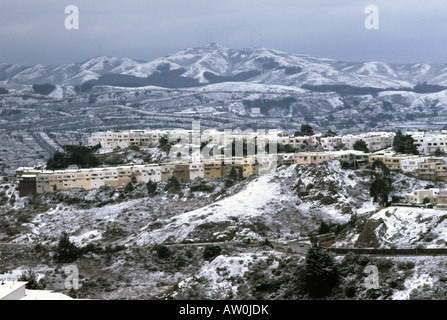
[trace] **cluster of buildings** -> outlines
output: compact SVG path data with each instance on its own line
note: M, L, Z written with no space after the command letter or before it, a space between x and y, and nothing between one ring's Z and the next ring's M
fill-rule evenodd
M181 182L197 179L219 179L229 175L232 169L246 177L269 172L277 166L284 164L311 165L333 160L352 160L370 165L376 160L382 161L390 170L413 174L422 179L438 181L447 181L447 164L442 157L396 154L385 150L393 145L394 133L380 132L352 135L324 137L320 135L306 136L293 136L286 132L269 131L269 133L207 130L202 132L193 128L193 130L175 130L171 131L155 130L138 130L97 132L92 134L87 143L92 146L99 144L106 149L137 147L150 147L159 144L160 139L164 137L172 141L186 140L189 145L199 146L204 143L222 147L234 139L241 139L256 141L260 145L272 142L296 148L304 144L316 146L320 145L326 150L319 152L297 152L293 153L259 152L255 155L235 156L220 153L210 158L190 158L159 164L144 164L84 169L73 169L50 171L23 167L16 170L16 176L19 182L20 196L37 193L53 192L78 188L90 190L106 186L122 189L133 180L143 183L154 181L166 181L174 175ZM447 132L431 133L416 132L412 134L422 154L431 152L434 147L444 147L447 152ZM368 147L369 153L353 150L354 143L362 139Z
M420 131L412 132L405 132L412 136L414 140L414 144L416 145L418 150L420 154L431 154L435 152L439 147L439 150L447 154L447 130L441 130L443 131L433 132Z
M276 160L271 157L263 157L262 162L251 158L235 158L219 161L215 160L199 162L183 163L145 164L110 167L102 167L85 169L47 170L39 170L31 168L19 168L16 172L16 177L19 182L19 195L24 196L37 193L55 192L63 190L69 190L79 188L88 190L95 189L105 186L110 186L115 187L119 190L124 188L127 184L133 180L142 183L146 183L150 180L156 182L169 180L172 176L176 177L178 181L183 182L198 178L211 179L219 179L229 175L233 167L239 175L239 170L245 177L258 174L264 170L268 170L276 165ZM282 163L288 159L280 156Z
M146 183L150 181L168 181L174 175L179 182L185 182L199 178L208 179L219 179L229 176L234 167L237 174L241 174L245 177L262 174L270 172L280 165L289 164L307 165L320 163L336 159L345 160L355 158L359 161L367 161L369 155L359 151L349 150L351 151L319 152L312 152L258 155L254 157L238 157L215 159L207 161L180 163L148 164L129 165L112 167L102 167L85 169L43 170L23 167L16 170L16 177L19 183L19 196L25 196L38 193L54 192L79 188L88 190L95 189L105 186L111 186L121 190L132 180L142 183Z
M333 136L329 137L321 137L321 144L326 151L338 150L342 148L345 148L350 150L354 149L354 145L357 141L361 140L365 141L367 147L370 152L375 152L389 147L393 145L394 138L395 134L394 132L372 132L368 133L355 135Z
M382 161L390 171L398 171L411 174L421 179L435 181L447 181L447 165L446 158L444 157L425 156L413 155L397 154L389 152L377 152L373 154L370 154L368 158L368 164L371 165L376 160Z
M411 193L406 195L406 202L413 204L418 204L429 203L434 204L438 206L447 206L447 190L443 190L438 188L432 188L430 189L421 189L415 190Z
M326 150L331 151L343 149L352 150L356 141L361 140L365 141L370 152L384 149L393 145L394 132L377 132L355 135L323 137L319 134L308 136L294 136L287 132L274 130L256 132L248 130L241 132L237 130L221 131L209 129L202 132L199 128L191 130L173 130L169 131L159 130L137 130L94 132L88 140L88 146L94 146L101 143L102 148L111 149L118 148L128 148L132 146L147 147L157 145L161 137L169 137L170 141L184 140L193 145L200 145L201 143L214 144L220 146L225 146L228 142L235 139L252 140L256 139L257 143L261 143L275 142L282 145L288 145L294 148L298 148L303 145L321 146Z

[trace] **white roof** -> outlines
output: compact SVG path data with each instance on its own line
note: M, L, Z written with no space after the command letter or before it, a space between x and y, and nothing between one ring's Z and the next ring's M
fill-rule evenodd
M18 297L18 300L74 300L74 299L64 294L51 291L52 290L31 290L25 289L25 295L22 297ZM0 300L5 297L24 286L27 284L27 281L0 281Z
M24 297L19 300L74 300L74 299L66 295L48 290L25 290L26 294L25 297Z
M15 291L21 287L26 285L27 282L25 281L0 281L0 300Z

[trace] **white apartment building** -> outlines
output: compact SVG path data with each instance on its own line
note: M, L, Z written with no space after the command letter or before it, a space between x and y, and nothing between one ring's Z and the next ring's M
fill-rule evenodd
M200 162L189 163L190 176L190 180L193 180L197 178L204 178L204 169L203 164L204 163Z
M414 157L414 158L401 159L401 168L402 172L407 173L416 172L416 171L418 168L420 163L424 163L426 160L425 158Z
M406 132L406 134L410 134L414 139L414 143L417 147L420 154L431 154L435 152L437 148L446 153L447 153L447 131L443 130L444 131L432 132Z
M127 131L116 131L98 132L94 132L88 140L88 146L94 146L100 143L102 148L111 149L118 148L127 148L133 146L150 146L157 143L161 137L169 133L165 131L155 130L129 130Z
M394 136L395 134L392 132L369 132L369 133L357 135L351 135L328 137L321 137L321 144L326 150L331 151L335 150L339 145L342 145L349 150L353 150L354 144L359 140L364 140L370 152L373 152L393 146Z

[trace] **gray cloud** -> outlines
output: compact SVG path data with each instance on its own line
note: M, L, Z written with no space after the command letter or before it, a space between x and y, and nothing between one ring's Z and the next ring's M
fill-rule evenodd
M360 61L371 60L403 63L424 61L437 62L446 62L447 4L444 0L397 0L393 1L323 0L168 0L133 1L115 0L74 0L66 3L56 0L35 1L24 0L20 1L3 1L0 5L0 62L27 64L51 64L77 62L99 55L119 56L147 60L174 53L187 47L196 46L213 41L236 48L262 46L285 51L289 53L299 53L348 61ZM64 9L67 4L77 5L80 11L80 30L66 30L64 26L65 16ZM366 30L363 25L366 16L363 9L370 4L374 4L379 8L380 30Z

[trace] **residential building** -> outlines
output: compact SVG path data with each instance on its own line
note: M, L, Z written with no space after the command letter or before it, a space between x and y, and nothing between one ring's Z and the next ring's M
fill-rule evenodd
M429 199L426 201L430 202L434 202L435 196L439 193L439 189L420 189L418 190L414 190L411 194L407 194L406 197L407 202L417 204L422 204L424 201L424 199Z
M218 179L222 178L222 165L221 161L205 161L207 162L203 162L204 174L204 178L207 179Z
M161 167L161 181L168 181L174 174L175 169L175 165L171 164L162 164Z
M19 196L21 197L26 196L30 194L34 194L37 192L36 183L36 179L37 175L33 173L29 174L23 173L18 180L19 182Z
M190 179L190 164L175 164L174 176L176 177L179 182L183 182L191 180Z
M297 165L308 164L317 164L329 161L333 159L334 159L334 155L328 153L320 152L305 152L301 153L294 153L293 155L294 163L299 164Z
M194 180L198 178L204 178L204 170L203 163L199 162L189 163L189 168L190 180Z

